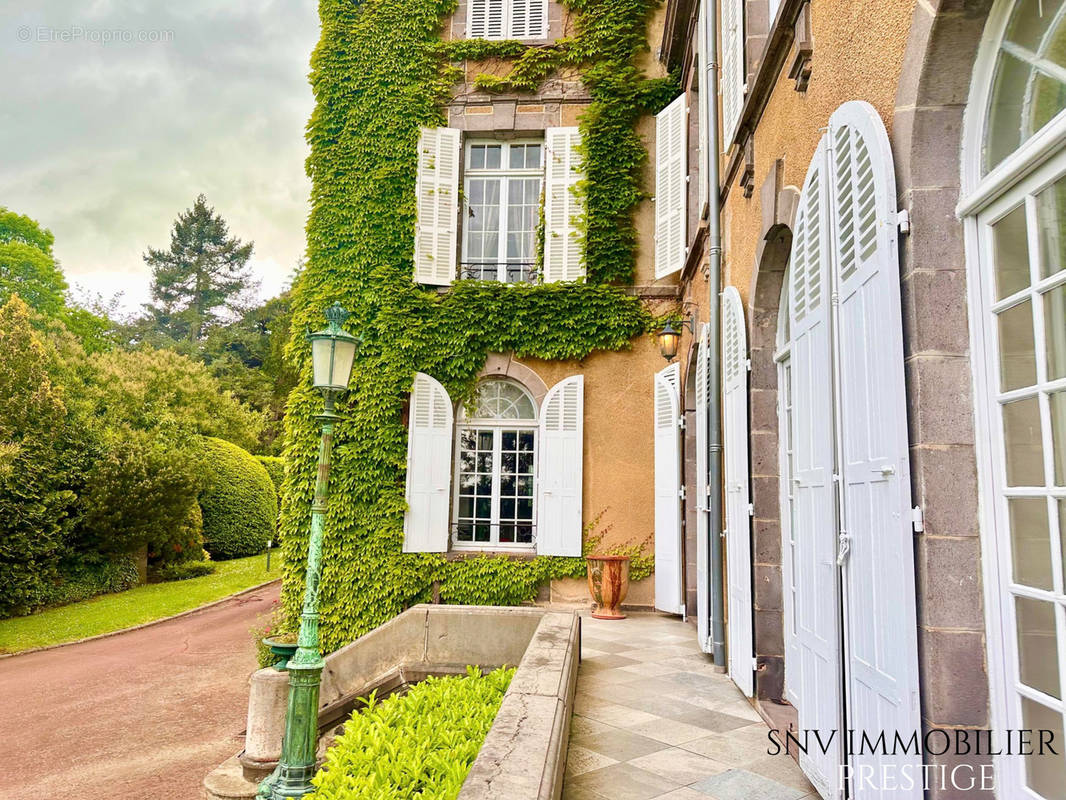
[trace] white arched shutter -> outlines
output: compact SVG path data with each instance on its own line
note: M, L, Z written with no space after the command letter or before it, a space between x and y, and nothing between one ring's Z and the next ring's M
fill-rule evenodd
M682 94L656 115L656 162L655 217L655 277L660 278L681 270L684 265L686 252L687 166L687 113L686 96Z
M562 380L549 390L542 404L539 437L537 553L541 555L582 556L583 394L583 375L577 375Z
M449 499L454 413L450 397L442 385L428 374L416 373L410 397L406 490L407 509L404 520L403 552L446 552L448 548L449 514Z
M837 332L840 435L839 444L843 518L840 548L848 657L847 684L849 727L869 730L920 731L916 608L910 508L911 504L897 232L896 188L889 138L879 115L867 102L846 102L832 116L829 122L832 218L835 224L835 292L839 297ZM920 755L863 753L852 756L854 775L871 768L873 774L904 774L904 764L916 775L921 767ZM891 792L893 798L921 798L921 787Z
M728 151L736 134L744 101L746 80L746 72L744 60L744 0L721 0L722 69L720 91L722 98L722 108L723 150Z
M414 281L419 284L448 286L456 276L458 204L458 185L460 154L460 130L448 128L423 128L418 147L418 167L416 183L416 221L414 259Z
M683 613L681 569L680 465L679 366L675 362L656 374L654 380L654 450L655 552L655 609L677 614Z
M576 186L583 176L577 148L581 140L577 127L546 128L545 137L547 152L545 197L544 202L545 236L543 255L543 282L575 281L584 277L585 271L578 222L583 213L583 204L575 192Z
M840 797L837 771L842 758L841 737L831 733L842 728L838 572L836 566L836 514L833 481L833 405L830 324L830 257L827 156L827 144L823 137L815 153L803 187L792 244L789 303L790 307L793 440L793 519L795 594L795 624L789 650L796 662L789 669L790 688L796 692L799 730L818 730L824 742L830 742L827 753L814 746L800 756L801 767L825 799Z
M709 382L710 373L709 324L705 322L700 328L696 365L695 415L696 419L696 494L695 503L697 512L696 545L697 621L698 641L702 651L712 652L710 595L708 583L710 571L710 522L709 469L709 399L712 388Z
M748 411L748 381L746 332L741 298L736 288L730 285L723 291L721 324L722 344L722 401L724 452L725 513L729 615L728 666L730 676L747 697L754 694L753 668L754 651L752 621L752 570L749 504Z

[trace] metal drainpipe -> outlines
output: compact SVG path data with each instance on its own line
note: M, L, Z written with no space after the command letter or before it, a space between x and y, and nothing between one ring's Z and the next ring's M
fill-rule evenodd
M703 0L708 3L706 9L708 46L706 50L711 53L706 72L708 99L706 106L708 110L706 167L708 172L709 304L708 425L709 504L711 630L713 659L717 670L724 672L726 668L722 527L722 438L720 408L720 316L721 232L720 167L719 160L720 146L718 93L719 81L717 4L711 0Z

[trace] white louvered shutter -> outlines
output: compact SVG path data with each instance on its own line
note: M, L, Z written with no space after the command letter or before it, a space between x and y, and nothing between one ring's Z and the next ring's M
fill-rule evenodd
M506 0L469 0L467 27L467 38L475 38L498 39L506 38L505 15L507 5Z
M546 128L545 137L547 150L544 210L545 220L545 238L543 252L543 282L576 281L585 276L584 255L582 251L578 222L583 213L583 204L575 192L576 185L583 177L578 149L580 135L577 127Z
M720 91L722 98L722 108L723 150L728 152L736 134L744 101L746 77L744 58L744 0L721 0L721 19L722 65Z
M697 30L697 57L699 74L698 93L698 161L697 165L698 187L698 216L702 218L709 199L709 177L707 165L709 105L708 101L711 84L707 68L708 59L713 51L708 49L707 37L706 0L700 3Z
M843 518L842 528L850 538L841 550L848 664L846 676L849 727L868 730L920 731L915 579L910 511L911 505L894 166L888 136L877 110L864 101L851 101L838 108L829 122L832 220L835 226L835 292L839 297L837 353L840 404L839 449ZM921 757L913 754L887 755L863 752L851 758L856 775L869 768L875 774L919 774ZM870 798L922 798L921 785L869 793Z
M583 375L577 375L562 380L549 390L542 404L539 437L537 553L541 555L582 556L583 394Z
M830 733L842 727L841 675L839 633L839 589L836 546L832 412L833 407L830 320L830 256L827 157L826 141L823 137L812 160L801 195L792 245L789 302L790 306L793 456L793 564L796 584L795 601L795 625L786 652L793 661L789 669L789 686L797 699L798 729L821 731L822 741L831 743L826 753L814 746L799 757L801 767L823 797L829 799L841 797L836 770L841 761L840 737Z
M753 664L754 649L752 611L752 571L750 517L749 512L748 382L746 333L742 301L736 288L728 285L722 295L721 333L722 337L722 399L724 459L725 508L728 590L728 667L730 676L745 695L751 697L754 693Z
M674 362L654 376L654 433L655 569L655 608L670 613L683 614L681 545L680 488L679 366Z
M695 503L697 511L696 553L697 615L698 642L703 652L712 652L710 595L708 583L710 571L709 478L709 398L711 393L709 362L709 323L704 323L700 330L696 364L696 383L695 404L696 426L696 494Z
M545 38L547 34L546 24L547 20L547 5L546 0L509 0L509 38L520 39L534 39Z
M458 187L460 152L460 130L447 128L423 128L418 147L418 169L416 183L416 221L414 263L414 281L419 284L448 286L456 276L458 204Z
M448 548L449 514L449 492L451 472L454 413L450 397L442 385L428 374L416 373L410 396L406 490L407 509L404 520L403 552L446 552Z
M656 179L655 202L655 278L661 278L683 269L686 254L687 188L687 111L686 98L683 93L656 116Z

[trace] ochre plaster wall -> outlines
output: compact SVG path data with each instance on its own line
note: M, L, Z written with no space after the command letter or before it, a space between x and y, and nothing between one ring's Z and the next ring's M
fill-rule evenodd
M783 159L783 185L802 186L810 161L833 111L847 100L866 100L877 109L890 133L898 83L915 3L911 0L811 0L811 16L813 47L811 79L806 93L797 92L787 74L787 61L754 134L755 190L749 199L735 183L731 186L724 210L723 240L724 244L723 285L736 285L747 308L757 247L761 233L762 221L759 190L777 159Z

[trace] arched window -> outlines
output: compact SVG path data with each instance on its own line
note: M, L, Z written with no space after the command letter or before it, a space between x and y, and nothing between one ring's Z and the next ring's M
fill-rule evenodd
M454 543L457 548L531 548L534 542L537 418L536 406L530 394L519 384L504 378L482 381L472 402L462 410L457 427L455 498Z
M984 153L982 171L987 172L999 164L1057 116L1066 106L1066 3L1061 0L1019 0L1010 11L996 51L983 146Z
M968 282L976 391L975 412L982 514L981 523L994 729L1051 729L1057 741L1063 739L1066 689L1066 313L1066 99L1066 0L1001 0L990 15L970 97L963 164L966 183L959 207L966 226ZM1001 760L997 785L1006 797L1060 798L1066 782L1066 758L1061 753Z

